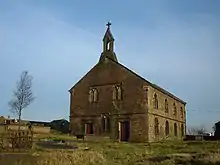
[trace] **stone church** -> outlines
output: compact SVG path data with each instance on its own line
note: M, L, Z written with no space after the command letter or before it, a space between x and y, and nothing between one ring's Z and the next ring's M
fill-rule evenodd
M72 134L84 134L87 136L108 136L114 140L134 142L148 142L174 138L180 139L185 135L186 129L186 117L185 108L186 102L180 99L164 89L150 82L137 74L119 62L114 51L114 38L110 29L110 24L109 22L103 40L103 50L97 64L85 75L69 90L70 94L70 129Z

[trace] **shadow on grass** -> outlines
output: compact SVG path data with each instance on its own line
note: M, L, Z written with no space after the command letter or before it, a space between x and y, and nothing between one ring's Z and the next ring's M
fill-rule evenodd
M214 161L203 159L207 156L211 154L190 154L186 153L188 154L178 154L159 156L152 157L136 161L134 164L137 163L156 163L163 163L165 161L175 162L175 164L188 165L190 164L195 165L219 165L220 163L220 161L218 161L212 162Z
M38 157L36 156L32 156L31 154L25 153L1 153L0 156L0 165L30 165L34 164L38 161Z

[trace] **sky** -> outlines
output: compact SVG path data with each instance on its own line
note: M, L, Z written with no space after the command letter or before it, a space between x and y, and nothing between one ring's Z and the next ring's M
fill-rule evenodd
M22 70L28 70L33 77L33 91L36 99L30 106L23 111L22 118L32 120L50 121L54 119L69 118L69 95L68 91L89 69L97 63L102 51L102 39L106 29L105 25L109 20L112 24L111 29L115 39L115 51L119 62L133 70L148 80L162 87L187 102L187 126L204 126L210 131L214 123L220 120L220 75L219 71L220 53L220 0L186 0L182 1L172 0L137 0L122 1L114 0L109 1L103 0L90 1L86 0L18 0L0 0L0 73L1 77L0 84L0 115L13 116L9 111L8 103L11 98Z

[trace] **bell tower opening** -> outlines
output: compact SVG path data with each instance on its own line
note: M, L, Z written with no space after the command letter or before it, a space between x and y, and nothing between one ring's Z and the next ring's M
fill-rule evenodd
M107 46L107 50L110 50L110 43L108 41Z
M114 51L114 38L112 34L110 29L111 23L109 22L106 24L107 28L107 29L103 38L103 51L102 53L99 61L103 61L102 60L107 57L116 62L118 62L117 59L117 58Z

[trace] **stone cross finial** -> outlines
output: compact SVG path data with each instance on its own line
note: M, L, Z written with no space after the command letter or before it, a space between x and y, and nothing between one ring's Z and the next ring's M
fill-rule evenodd
M106 25L109 29L111 25L111 24L109 21Z

